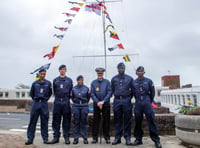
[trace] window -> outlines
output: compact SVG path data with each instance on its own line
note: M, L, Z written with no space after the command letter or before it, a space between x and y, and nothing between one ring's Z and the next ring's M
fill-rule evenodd
M0 92L0 98L3 98L3 92Z
M197 96L195 95L193 95L193 100L194 106L197 106Z
M21 94L22 98L25 98L25 92L22 92Z
M186 96L182 95L183 105L185 105L185 97Z
M178 95L178 105L181 105L180 95Z
M5 92L5 98L8 98L9 94L8 92Z
M18 92L16 92L16 98L20 98L20 93Z
M158 96L162 95L161 94L161 90L158 90L157 93Z
M187 104L190 105L191 105L191 100L190 95L186 95Z
M173 95L171 95L171 104L174 104Z
M176 106L177 104L177 99L175 94L174 96L174 102Z

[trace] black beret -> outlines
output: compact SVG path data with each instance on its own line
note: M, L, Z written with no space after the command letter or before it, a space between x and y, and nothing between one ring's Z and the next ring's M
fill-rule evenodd
M143 66L139 66L136 70L137 71L144 71L144 67Z
M63 64L59 66L59 70L63 69L61 68L66 68L66 65Z
M117 66L117 68L121 67L125 67L125 64L121 62L121 64L120 62Z
M78 80L82 78L83 80L83 76L81 75L79 75L76 80L78 81Z
M102 73L105 72L105 69L103 68L97 68L94 70L98 73Z

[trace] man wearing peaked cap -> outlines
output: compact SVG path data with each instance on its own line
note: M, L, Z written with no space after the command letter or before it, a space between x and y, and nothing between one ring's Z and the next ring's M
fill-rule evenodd
M110 137L109 133L110 129L110 99L112 95L112 91L111 86L109 80L103 78L103 74L105 71L105 69L103 68L96 68L95 70L97 73L97 79L92 82L91 85L91 98L93 99L94 113L92 129L92 135L93 139L92 143L96 143L98 142L99 126L100 120L103 120L103 135L105 140L107 144L110 144ZM102 117L101 119L101 115L102 113Z
M97 68L94 70L98 73L104 73L105 71L105 69L103 68Z
M154 111L151 104L153 101L155 94L155 90L153 82L149 79L145 77L144 76L145 71L143 66L139 66L136 70L136 73L138 77L134 82L134 93L135 99L136 99L134 112L135 116L135 121L136 123L134 131L134 135L136 139L133 144L133 146L140 145L142 144L142 140L143 134L142 126L143 114L145 114L147 120L149 125L150 136L151 138L155 143L156 148L161 148L160 139L158 135L158 131L156 126L155 119Z
M114 97L114 106L113 104L114 119L115 139L112 143L112 145L115 145L121 143L122 132L123 134L124 132L124 137L126 141L126 145L131 145L131 130L132 110L132 105L131 100L133 96L133 78L125 73L125 67L124 63L120 63L117 65L118 73L118 74L112 78L111 82L111 86L113 91Z

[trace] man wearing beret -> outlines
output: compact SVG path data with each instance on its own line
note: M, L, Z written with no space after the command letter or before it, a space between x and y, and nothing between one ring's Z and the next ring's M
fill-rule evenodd
M113 108L114 114L114 121L115 135L115 139L112 143L112 145L115 145L121 143L122 132L123 134L124 132L124 137L126 141L126 145L131 145L131 130L132 110L132 105L131 100L133 96L133 78L125 73L125 67L124 63L120 63L117 65L118 73L118 74L112 78L111 83L112 88L114 96L114 104Z
M92 82L91 85L91 97L93 100L94 112L92 130L92 135L93 139L92 143L97 143L98 141L99 126L100 120L103 120L103 135L106 143L109 144L110 144L110 133L109 135L110 127L110 99L112 95L112 91L111 86L109 80L103 78L103 74L105 71L105 69L103 68L96 68L95 70L97 73L97 79ZM101 119L101 115L102 113L102 118L104 119Z
M41 133L43 140L44 144L48 144L48 125L49 115L48 104L47 102L52 94L52 87L51 82L45 79L46 73L46 69L40 69L39 72L39 80L36 81L32 84L30 92L30 95L33 101L32 104L30 116L30 120L27 131L27 137L28 139L25 144L28 145L32 144L35 136L35 131L38 118L40 115L41 127Z
M59 68L59 72L60 74L58 77L53 80L53 89L55 97L54 103L53 116L52 127L54 132L53 137L54 137L52 141L51 140L51 144L54 144L59 142L60 134L61 134L60 132L61 120L62 122L62 127L63 135L65 140L65 144L70 144L69 135L70 137L69 131L70 133L71 114L70 99L70 94L73 86L72 81L72 79L66 76L66 67L65 65L61 65Z
M136 124L135 126L134 135L136 139L133 144L134 146L143 144L142 143L143 132L142 128L143 114L145 114L147 120L149 125L150 136L151 138L155 143L156 148L161 148L160 139L158 135L158 133L155 121L155 116L154 111L151 104L153 101L155 94L155 90L153 82L149 79L143 76L145 72L143 66L139 66L136 70L136 74L138 77L134 82L134 95L136 100L135 105L134 112L135 116L135 120Z
M87 135L88 137L87 130L87 125L88 109L88 103L90 99L90 97L89 88L85 85L84 85L83 81L84 79L82 75L81 75L77 77L77 85L73 87L71 95L72 95L73 106L72 107L72 111L74 119L74 140L73 144L78 144L79 135L83 137L83 142L84 144L88 144Z

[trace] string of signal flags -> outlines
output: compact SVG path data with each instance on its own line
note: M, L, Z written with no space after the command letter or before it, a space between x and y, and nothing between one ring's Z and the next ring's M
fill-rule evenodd
M67 24L64 26L54 26L55 29L59 31L58 35L57 33L52 36L60 40L60 43L52 47L51 51L43 56L43 58L48 58L48 60L50 60L54 58L66 33L72 23L74 19L81 9L83 7L85 7L85 11L89 12L94 13L99 16L101 16L102 12L104 13L106 19L107 24L105 29L105 33L109 32L109 37L114 40L118 42L117 44L112 46L113 47L108 47L108 50L111 52L117 49L123 50L125 49L123 45L120 40L119 36L116 31L112 21L105 5L101 2L97 3L97 2L87 4L86 1L87 0L80 0L76 1L68 1L69 4L72 5L70 9L66 12L64 12L61 14L66 16L66 20L63 21ZM32 72L29 74L34 74L34 73L39 71L42 69L49 69L51 62L44 65L43 65L36 69ZM127 53L123 56L123 58L125 62L129 62L131 61ZM37 75L36 78L37 80Z

